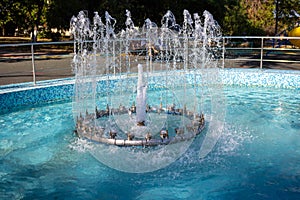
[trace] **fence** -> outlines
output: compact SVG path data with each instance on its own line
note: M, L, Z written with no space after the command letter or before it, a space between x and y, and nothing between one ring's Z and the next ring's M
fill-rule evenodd
M266 37L252 36L227 36L223 38L223 67L248 67L255 68L259 67L261 69L265 68L278 69L296 69L300 70L300 49L297 47L291 44L290 40L300 40L299 37L272 37L264 36ZM233 65L229 63L234 63Z
M71 63L73 55L73 41L66 41L64 42L47 42L29 43L7 44L0 44L0 85L4 85L14 83L31 82L35 85L37 81L69 77L73 76L71 69ZM223 39L223 45L221 49L223 55L222 68L234 68L238 67L249 68L255 68L266 69L270 68L275 69L293 69L300 70L300 49L290 43L290 40L299 40L299 37L271 37L241 36L225 36Z
M73 48L73 41L65 41L63 42L47 42L29 43L7 44L0 44L0 85L12 84L13 83L31 82L35 85L37 81L68 77L72 76L71 68L71 64Z

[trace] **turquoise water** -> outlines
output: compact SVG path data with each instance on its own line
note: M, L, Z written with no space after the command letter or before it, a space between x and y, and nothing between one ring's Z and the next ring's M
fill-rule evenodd
M199 159L198 154L199 146L203 141L205 133L196 138L191 146L183 156L167 167L151 173L134 174L121 172L107 167L98 161L89 153L86 141L78 139L72 134L74 127L71 102L64 102L48 104L43 106L23 108L0 116L0 199L300 199L300 90L265 88L232 87L225 88L226 104L226 120L224 132L211 152L205 158Z

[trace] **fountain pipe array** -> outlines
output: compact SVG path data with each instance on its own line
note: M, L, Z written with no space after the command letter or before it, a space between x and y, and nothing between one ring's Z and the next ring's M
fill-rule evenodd
M148 137L148 141L155 141L164 140L177 141L177 132L185 136L179 137L187 139L196 135L204 128L204 117L202 113L202 89L210 81L207 69L218 67L221 50L221 36L220 27L209 12L205 11L202 18L197 14L192 15L185 9L183 13L184 17L183 27L177 23L175 17L171 11L166 12L161 21L161 27L159 27L149 19L145 19L145 24L140 28L136 27L132 21L130 11L126 10L126 29L116 34L114 27L117 20L105 12L105 23L96 11L92 24L84 11L79 12L77 17L73 16L71 20L71 29L74 39L74 49L73 68L75 75L75 102L73 107L76 118L78 135L91 139L97 136L97 140L111 144L110 140L128 140L130 144L140 144L142 138ZM179 114L175 126L168 115L174 115L176 106L184 110L193 110L193 117L183 114ZM153 85L158 86L157 94L160 94L158 99L147 98L149 88ZM199 122L197 116L203 116ZM152 144L161 144L160 141ZM121 112L118 108L124 108Z

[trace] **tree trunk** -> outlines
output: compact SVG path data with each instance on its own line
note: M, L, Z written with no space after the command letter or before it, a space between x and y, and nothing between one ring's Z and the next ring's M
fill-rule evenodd
M278 27L278 26L279 12L278 14L279 10L279 0L276 0L276 4L275 11L276 15L275 18L275 35L277 35Z
M5 27L4 26L0 27L2 28L2 36L5 36Z

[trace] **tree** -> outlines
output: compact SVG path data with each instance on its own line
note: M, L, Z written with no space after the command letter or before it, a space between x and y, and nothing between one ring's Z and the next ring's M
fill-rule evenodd
M70 24L70 20L73 15L77 15L80 10L84 10L87 9L86 2L88 1L72 0L65 1L59 0L52 0L49 5L48 8L46 15L47 21L46 19L47 27L48 31L52 28L56 28L59 30L65 30L69 28Z
M243 0L241 1L240 1L242 8L246 10L247 16L247 22L253 31L250 31L254 35L259 35L270 34L273 32L274 22L274 17L273 13L274 9L274 5L272 0ZM254 32L255 31L259 31L258 33Z
M245 9L244 9L239 1L235 0L234 0L229 3L225 5L225 14L223 22L223 29L224 27L223 33L227 34L228 35L245 35L248 30L246 29L248 29L247 13Z
M285 29L293 26L299 19L300 8L300 4L299 0L274 0L275 8L274 12L275 16L275 34L278 34L279 29Z
M299 14L297 17L297 13L300 13L300 4L299 0L235 0L229 1L226 4L226 11L224 19L224 27L226 28L227 34L233 35L239 35L244 32L249 35L260 35L271 34L269 35L277 34L279 30L284 30L294 25L297 20L299 20Z
M17 28L22 28L27 29L32 32L33 40L36 41L36 33L40 24L42 24L43 20L45 20L45 9L47 6L47 2L49 1L43 0L25 0L21 1L7 0L2 0L2 4L0 1L1 18L0 23L0 25L2 28L3 35L5 35L5 26L6 28L8 23L13 23L16 29Z
M13 17L15 12L14 1L12 0L3 0L1 1L0 2L0 27L2 30L2 34L3 36L6 35L6 27L9 23L13 22L14 18Z
M7 34L10 27L13 31L17 28L27 30L34 34L41 27L50 33L52 27L61 30L65 30L69 28L70 19L73 15L77 15L80 10L86 10L91 20L97 10L104 21L105 10L109 12L111 16L117 19L116 32L125 28L125 19L126 21L125 10L127 9L131 11L133 20L136 26L142 27L146 18L150 18L154 22L160 25L161 19L167 10L171 10L175 16L178 24L182 24L183 20L183 10L187 9L191 14L196 13L202 14L205 9L211 12L222 28L224 34L235 35L247 34L248 35L261 35L274 33L274 27L276 32L281 29L285 29L292 25L298 20L297 13L300 13L300 5L299 0L226 0L222 1L216 0L119 0L69 0L65 1L59 0L2 0L0 3L0 26L3 35ZM37 38L33 37L34 41ZM36 34L31 35L36 36Z
M23 26L24 28L28 28L31 33L32 40L34 43L37 39L37 32L39 27L45 20L45 13L47 8L48 2L47 0L22 0L24 1L20 1L20 6L19 10L22 14L23 18L23 25L21 20L19 23L19 26Z

